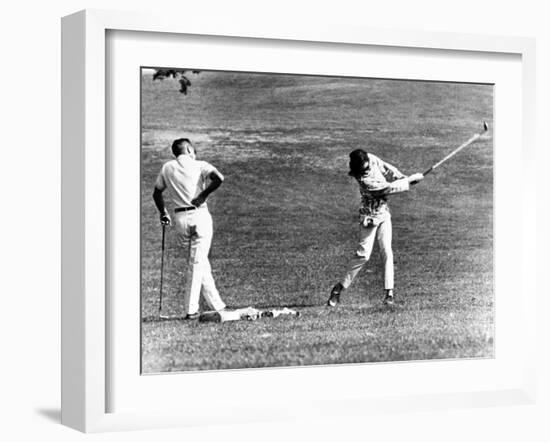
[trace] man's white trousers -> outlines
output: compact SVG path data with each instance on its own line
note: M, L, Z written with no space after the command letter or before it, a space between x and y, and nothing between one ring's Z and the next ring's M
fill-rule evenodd
M175 227L181 239L184 248L185 266L184 307L185 313L192 314L198 312L201 293L210 307L214 310L220 310L226 307L220 296L215 284L208 257L213 235L213 225L212 218L207 208L199 209L175 213L174 220Z

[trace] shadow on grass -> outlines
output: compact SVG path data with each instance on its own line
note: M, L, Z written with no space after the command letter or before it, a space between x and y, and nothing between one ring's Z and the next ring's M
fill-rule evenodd
M283 306L277 306L265 304L253 305L232 305L227 307L229 311L233 310L244 309L250 307L255 308L259 310L274 310L286 308L295 309L304 308L323 307L325 304L303 303L295 303L293 304L286 304ZM173 321L179 321L184 319L184 316L180 315L175 315L165 316L161 317L157 315L151 315L142 317L142 323L166 322Z
M293 303L281 305L265 304L261 304L234 305L228 306L228 309L231 310L252 307L261 310L268 310L288 308L303 308L320 307L325 304L319 303Z
M178 315L161 317L157 315L158 316L148 316L142 317L142 323L160 322L164 322L184 320L184 316Z
M355 311L359 313L368 314L384 312L400 311L406 308L406 303L397 301L392 305L387 305L382 303L370 304L342 304L335 307L327 307L325 303L294 303L277 306L266 304L259 304L251 306L250 304L244 305L232 305L227 307L229 311L252 307L261 310L274 310L286 308L292 309L313 308L317 308L321 311L331 312L335 313L340 312L348 312ZM142 323L168 322L173 321L179 321L184 320L184 315L173 315L161 317L157 315L142 316Z

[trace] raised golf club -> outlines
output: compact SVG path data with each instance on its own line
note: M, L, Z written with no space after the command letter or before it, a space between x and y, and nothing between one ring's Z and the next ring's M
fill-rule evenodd
M450 153L441 160L432 166L423 173L424 176L430 173L438 167L453 157L462 150L470 145L479 139L482 135L486 133L488 129L487 123L484 120L483 125L483 131L474 135L468 140Z

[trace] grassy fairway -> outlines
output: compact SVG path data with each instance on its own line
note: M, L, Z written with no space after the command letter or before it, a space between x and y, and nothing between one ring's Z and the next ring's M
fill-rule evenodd
M493 164L491 132L408 193L392 197L397 304L390 308L382 305L382 271L376 248L367 268L344 295L341 307L331 310L324 306L330 288L342 275L356 244L359 196L354 182L346 176L348 152L360 146L395 165L406 174L424 170L482 128L481 120L492 122L492 86L309 77L203 73L192 77L193 84L187 97L178 93L174 81L154 82L145 74L142 83L142 366L144 373L188 370L493 356L493 263L492 244ZM199 148L199 157L215 164L227 179L208 202L216 225L210 259L220 293L230 307L295 307L303 316L211 325L177 320L157 322L161 231L151 195L154 180L163 162L170 159L169 144L178 136L189 136ZM168 230L165 263L165 314L181 315L182 255L174 230Z

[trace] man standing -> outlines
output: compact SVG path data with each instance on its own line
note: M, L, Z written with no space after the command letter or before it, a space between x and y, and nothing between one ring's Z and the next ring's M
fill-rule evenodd
M361 269L369 260L374 244L375 238L378 242L384 266L384 273L385 303L391 305L394 300L394 263L392 247L392 229L391 216L387 202L387 195L409 190L409 185L419 183L424 177L420 172L407 177L394 167L372 154L368 153L361 149L350 152L349 170L348 174L358 181L361 197L359 245L343 279L334 286L327 302L327 306L334 307L340 302L340 293L349 287Z
M208 210L206 202L207 197L222 184L224 177L215 167L204 161L196 161L196 150L188 138L181 138L174 141L172 145L172 152L176 158L165 163L162 168L157 178L153 194L153 198L160 215L160 222L164 225L171 225L172 221L165 207L163 193L167 188L174 205L174 224L185 248L186 263L184 297L185 319L195 319L199 317L199 300L201 293L209 305L214 310L219 311L224 309L225 305L220 296L214 282L208 257L213 234L213 227L212 218Z

